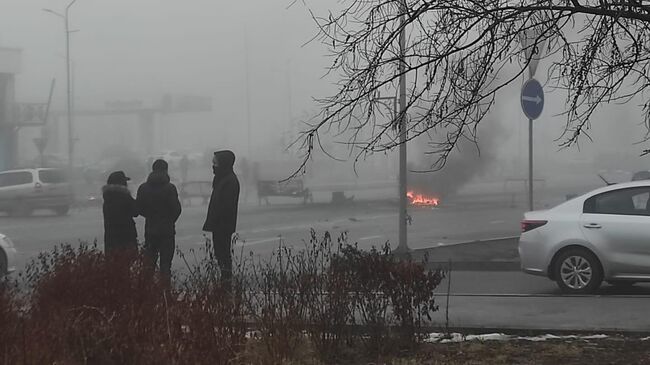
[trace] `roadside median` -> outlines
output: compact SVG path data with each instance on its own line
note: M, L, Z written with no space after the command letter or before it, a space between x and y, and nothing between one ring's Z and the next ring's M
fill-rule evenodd
M443 244L436 246L420 249L413 250L410 254L414 260L420 260L428 255L428 267L448 269L450 265L453 270L468 271L520 271L520 263L518 253L518 236L511 236L447 244Z

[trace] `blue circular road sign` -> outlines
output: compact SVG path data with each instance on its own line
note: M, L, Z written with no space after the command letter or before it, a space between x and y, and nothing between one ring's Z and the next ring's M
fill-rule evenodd
M531 78L523 85L520 98L522 109L525 115L530 119L535 120L541 115L544 105L544 94L542 86L537 80Z

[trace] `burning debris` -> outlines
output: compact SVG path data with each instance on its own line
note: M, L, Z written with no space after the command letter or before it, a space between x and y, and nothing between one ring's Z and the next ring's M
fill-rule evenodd
M411 205L416 206L429 206L433 207L438 206L440 202L439 198L422 194L415 193L414 191L408 191L407 196Z
M441 169L437 162L440 154L431 153L431 148L435 149L437 144L425 135L415 141L408 147L413 149L412 157L407 168L409 172L407 179L409 190L422 194L424 198L428 196L447 203L452 201L458 193L466 184L481 181L485 176L500 179L500 175L509 173L500 165L498 170L493 168L499 159L499 153L501 149L506 150L507 145L503 144L507 141L509 131L501 123L500 119L506 116L504 111L498 108L493 110L492 114L478 126L479 138L478 145L474 144L470 138L461 139L449 155L445 165ZM441 132L440 137L444 138L445 134Z

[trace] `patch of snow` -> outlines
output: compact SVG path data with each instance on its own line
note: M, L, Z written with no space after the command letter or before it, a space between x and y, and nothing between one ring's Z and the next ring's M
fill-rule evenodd
M247 331L245 335L245 338L248 339L253 339L260 338L261 336L261 332L256 330L252 330L254 331Z
M566 340L570 339L579 340L604 339L610 337L603 334L596 335L582 336L573 335L559 336L551 334L547 334L538 336L514 336L501 333L494 333L475 335L465 335L458 333L452 333L448 334L442 333L430 333L424 341L431 343L455 343L467 341L507 341L516 340L536 342L551 340ZM650 340L649 336L641 341Z
M512 336L507 335L502 333L492 333L490 334L474 335L470 335L466 336L466 340L469 341L477 340L480 341L501 341L510 340Z
M609 336L602 334L599 335L583 336L579 338L583 339L604 339L609 337Z

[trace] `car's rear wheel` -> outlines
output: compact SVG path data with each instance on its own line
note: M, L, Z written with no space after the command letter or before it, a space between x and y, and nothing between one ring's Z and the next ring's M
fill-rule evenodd
M603 277L603 272L600 263L594 254L587 249L577 248L572 248L561 253L557 259L554 271L554 277L559 287L564 293L571 294L586 294L594 292L601 285Z

